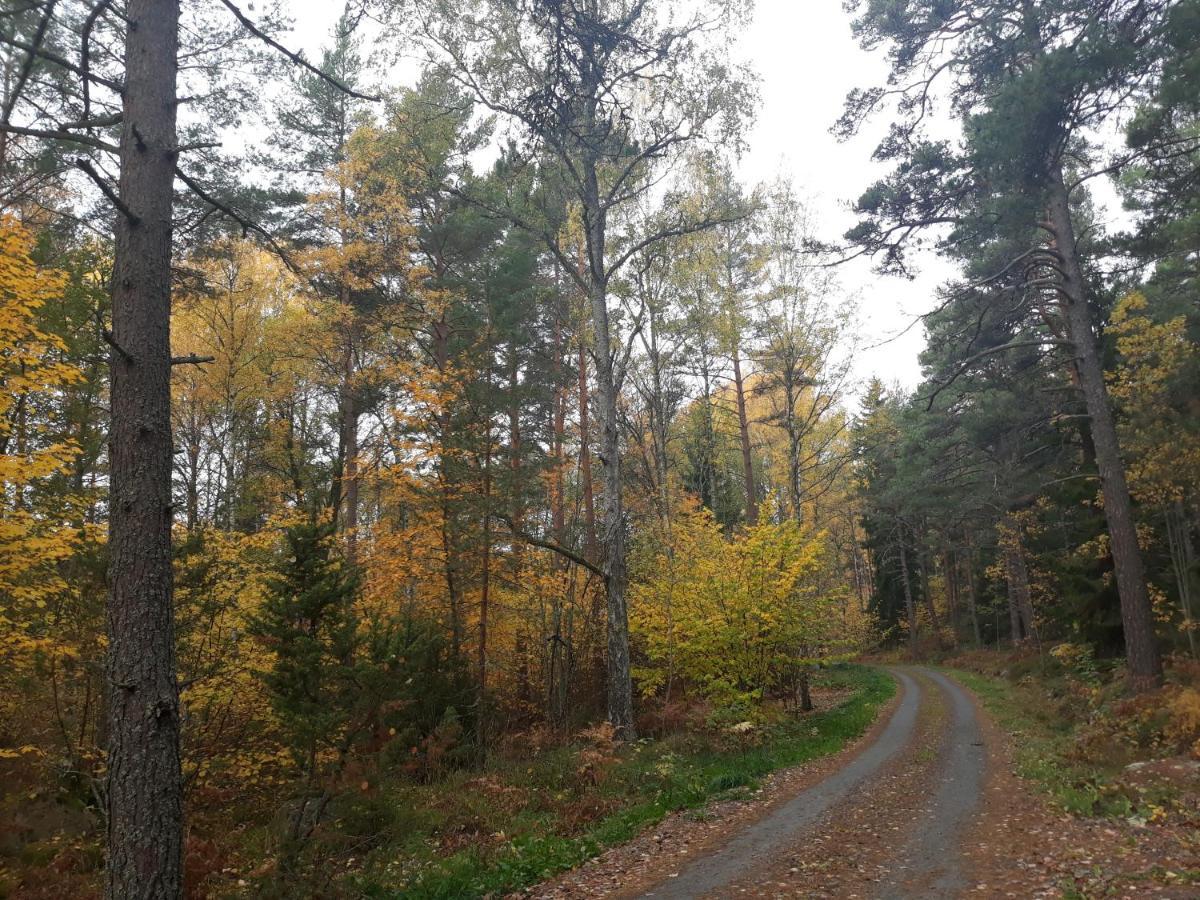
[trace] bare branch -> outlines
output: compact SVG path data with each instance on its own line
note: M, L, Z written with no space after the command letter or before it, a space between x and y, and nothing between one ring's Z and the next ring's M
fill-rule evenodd
M512 535L528 544L557 553L567 559L585 568L603 580L608 579L602 568L591 562L581 555L552 541L545 540L529 534L518 528L509 516L493 512L491 517L504 523L509 529Z
M81 84L83 107L83 112L81 119L86 121L90 115L90 81L89 77L90 67L91 33L99 18L111 5L112 0L102 0L90 12L81 31L81 47L80 56Z
M196 196L213 208L237 222L245 232L253 232L263 237L273 251L294 274L300 274L299 269L291 259L286 250L280 245L272 234L260 225L248 219L230 206L216 199L196 181L176 166L175 174Z
M16 105L32 71L34 62L39 52L55 7L57 0L49 0L39 22L25 60L8 97L0 120L6 126L10 121L11 115Z
M345 94L369 102L378 102L382 99L378 96L362 94L305 60L301 54L288 49L276 41L258 27L230 0L221 0L222 4L228 9L250 33L298 65L312 73Z
M106 151L114 154L118 152L118 147L108 142L86 135L74 134L64 130L51 130L31 128L6 124L0 124L0 132L43 139L63 141Z
M132 355L116 342L114 335L107 327L101 327L101 338L111 347L128 363L133 364L135 361Z
M140 224L141 219L133 213L95 168L90 161L79 157L75 162L76 166L91 178L112 205L124 215L132 227Z
M939 394L948 387L975 362L985 357L1010 350L1026 347L1041 347L1046 345L1063 346L1073 346L1073 342L1064 339L1052 338L1040 338L1036 339L1013 341L984 350L969 357L961 362L955 372L935 389L933 393L926 398L922 397L917 399L928 399L927 410L931 410L934 401Z

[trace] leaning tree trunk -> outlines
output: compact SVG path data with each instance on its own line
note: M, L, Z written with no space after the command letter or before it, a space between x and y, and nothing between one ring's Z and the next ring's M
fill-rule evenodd
M1099 343L1092 321L1086 285L1079 260L1068 195L1060 165L1053 170L1049 208L1051 228L1055 237L1055 248L1061 258L1060 281L1062 310L1074 351L1092 433L1119 596L1128 664L1132 682L1137 690L1150 689L1162 680L1162 662L1155 633L1152 607L1147 588L1129 492L1101 360Z
M117 216L113 283L110 460L110 594L108 608L108 855L105 894L110 898L176 898L182 895L182 791L179 744L180 718L172 613L171 498L172 444L170 409L170 277L174 168L176 153L176 63L179 11L178 0L130 0L124 13L127 19L119 191L124 209Z

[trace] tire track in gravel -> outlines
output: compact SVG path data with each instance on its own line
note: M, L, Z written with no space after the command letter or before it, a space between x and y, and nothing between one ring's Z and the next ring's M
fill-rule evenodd
M801 834L830 810L850 796L909 744L921 705L922 691L917 681L899 669L888 670L900 681L904 692L901 702L877 740L844 767L816 785L801 792L766 816L742 830L715 853L694 861L675 876L642 895L657 900L687 900L719 892L747 874L772 868L780 855L790 849Z

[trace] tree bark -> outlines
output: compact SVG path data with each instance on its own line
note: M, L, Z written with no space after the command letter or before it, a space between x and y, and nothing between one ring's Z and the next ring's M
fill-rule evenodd
M579 420L580 436L580 476L585 518L584 557L589 560L594 560L597 541L594 493L590 446L590 404L586 348L581 338L579 345L578 363Z
M488 635L491 582L491 546L492 542L490 509L492 484L491 471L491 429L489 425L483 461L483 494L484 503L479 620L479 640L477 661L478 675L478 708L479 714L477 732L479 753L481 758L486 755L488 735L487 669L488 663Z
M1183 627L1189 646L1189 650L1193 658L1198 658L1194 616L1192 605L1192 581L1195 568L1195 552L1191 535L1191 527L1182 503L1177 500L1164 510L1169 550L1183 618Z
M564 475L565 461L564 447L565 441L566 401L563 374L562 317L556 316L554 326L554 355L553 368L555 380L551 428L552 432L551 453L553 460L551 498L552 529L556 543L565 546L566 540L565 482ZM554 561L557 565L561 558L555 555Z
M523 439L520 420L519 389L519 350L514 340L509 346L509 407L508 411L509 427L509 464L510 476L509 491L511 498L511 517L518 531L524 530L525 501L521 467ZM523 542L516 541L511 551L513 580L515 584L520 584L525 548Z
M597 280L592 287L592 302L598 389L601 409L601 461L604 467L603 569L605 576L607 615L607 693L608 717L619 739L632 741L636 736L633 719L628 616L626 596L627 574L625 528L621 486L621 461L617 387L609 327L606 290L603 281Z
M649 311L649 332L648 351L652 373L652 397L649 404L651 411L650 429L653 446L653 473L660 511L660 518L669 530L671 522L671 502L668 475L669 463L667 449L668 437L667 406L663 383L663 372L662 357L658 344L660 328L655 310L652 304Z
M739 348L735 345L733 349L732 360L740 440L746 495L746 520L749 525L756 525L758 520L758 508L753 467L753 461L745 397L744 379L742 373Z
M903 533L901 529L899 541L899 552L907 618L909 629L909 640L910 652L915 655L918 632L918 626L915 606L912 594L909 569Z
M1087 289L1078 255L1069 199L1060 164L1051 171L1050 224L1055 236L1055 248L1062 258L1060 277L1061 306L1078 365L1096 456L1120 602L1128 666L1133 685L1138 691L1151 689L1162 681L1162 662L1155 632L1152 606L1147 589L1130 496L1102 365L1098 338L1093 327Z
M129 0L125 53L124 125L121 138L119 194L130 215L118 213L113 278L113 342L121 349L111 353L110 499L108 641L107 898L179 898L182 894L182 788L179 748L180 720L172 609L171 498L172 444L170 409L170 295L173 188L176 151L176 85L179 7L177 0Z
M358 429L359 415L354 386L354 339L349 337L343 364L342 409L342 432L343 462L341 480L341 501L343 510L341 526L346 538L346 552L348 560L353 564L356 560L359 495L358 460Z
M981 630L978 615L978 599L976 590L975 569L975 557L974 548L970 547L967 559L967 599L969 616L971 621L974 639L976 647L982 647Z
M798 683L799 705L802 712L813 712L814 706L811 695L811 688L809 672L807 666L801 668L798 679Z
M1016 550L1008 546L1004 552L1011 640L1015 644L1019 643L1025 636L1022 630L1021 601L1022 580L1020 576L1023 567L1019 565L1020 553Z
M931 628L935 636L940 632L939 620L930 587L930 579L925 549L920 549L917 557L919 576L921 581L922 595L923 602L930 617ZM925 543L923 536L921 543Z
M948 612L953 642L957 643L960 622L959 603L959 590L957 576L958 567L956 553L947 545L943 548L942 561L943 574L946 590Z
M1014 643L1029 637L1037 639L1038 633L1034 620L1027 564L1018 526L1010 523L1009 536L1005 539L1003 550L1006 569L1012 636Z

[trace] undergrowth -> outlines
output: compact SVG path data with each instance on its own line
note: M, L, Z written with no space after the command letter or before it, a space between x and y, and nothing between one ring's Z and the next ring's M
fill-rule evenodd
M1179 660L1168 669L1167 683L1159 689L1139 696L1130 695L1121 669L1099 663L1077 645L1065 644L1040 657L977 651L949 661L950 673L974 692L1000 727L1013 736L1014 761L1020 774L1045 790L1060 807L1076 815L1121 817L1139 823L1162 821L1172 815L1185 818L1194 814L1193 804L1179 786L1194 777L1200 752L1200 705L1200 675L1194 663Z
M894 682L882 671L856 666L839 666L820 672L817 687L848 693L846 699L829 709L763 726L735 741L716 741L704 733L682 732L620 748L599 728L567 746L536 748L524 757L498 754L481 770L457 772L428 785L399 780L364 785L362 793L340 799L329 827L312 846L313 871L342 872L320 888L324 895L381 898L462 898L499 895L543 881L637 835L673 811L699 808L715 796L750 791L767 773L836 752L865 731L894 691ZM303 887L275 872L265 872L232 892L259 895L295 896Z

